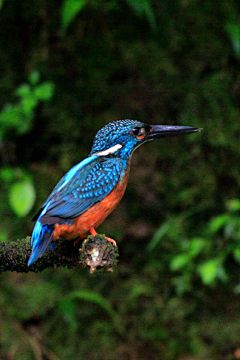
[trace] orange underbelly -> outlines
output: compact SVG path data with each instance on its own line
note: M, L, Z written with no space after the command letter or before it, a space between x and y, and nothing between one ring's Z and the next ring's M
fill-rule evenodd
M110 194L105 197L101 202L96 203L82 214L74 219L73 225L61 224L55 224L53 235L53 240L57 240L61 238L71 240L69 239L74 239L81 235L82 235L89 231L90 228L94 228L99 226L105 219L114 209L118 204L122 198L124 194L127 185L128 177L128 170L122 181L117 184Z

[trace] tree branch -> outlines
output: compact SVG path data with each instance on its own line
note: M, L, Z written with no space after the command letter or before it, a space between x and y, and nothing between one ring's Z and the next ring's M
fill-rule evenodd
M6 271L29 272L29 271L38 272L50 267L63 267L67 266L70 269L76 267L90 267L90 273L94 273L96 270L111 271L117 264L118 251L117 246L115 246L106 239L104 235L98 235L94 236L88 236L86 240L79 247L79 243L74 247L74 241L65 241L63 240L58 242L55 250L49 250L39 259L35 263L28 267L27 264L31 251L30 237L14 242L5 243L0 241L0 273Z

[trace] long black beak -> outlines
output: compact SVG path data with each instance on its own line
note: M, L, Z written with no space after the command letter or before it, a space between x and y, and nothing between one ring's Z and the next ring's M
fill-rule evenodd
M150 125L151 129L147 134L145 138L145 140L150 140L156 138L169 137L183 135L201 131L203 129L199 128L192 127L186 126L177 126L157 125Z

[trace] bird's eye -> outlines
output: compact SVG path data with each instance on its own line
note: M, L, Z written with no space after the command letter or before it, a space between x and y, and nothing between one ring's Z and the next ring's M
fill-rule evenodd
M133 135L138 136L138 135L140 128L133 128L130 133L131 134Z
M138 137L145 137L146 133L146 131L144 127L139 128L138 126L137 128L133 128L130 133L130 134L135 136Z

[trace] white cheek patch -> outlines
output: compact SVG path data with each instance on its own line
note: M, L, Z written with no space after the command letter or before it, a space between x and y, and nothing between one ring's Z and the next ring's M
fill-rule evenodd
M113 154L123 147L122 145L118 144L114 145L114 146L109 148L109 149L99 152L95 154L92 155L95 156L93 155L103 156L107 156L111 154Z

